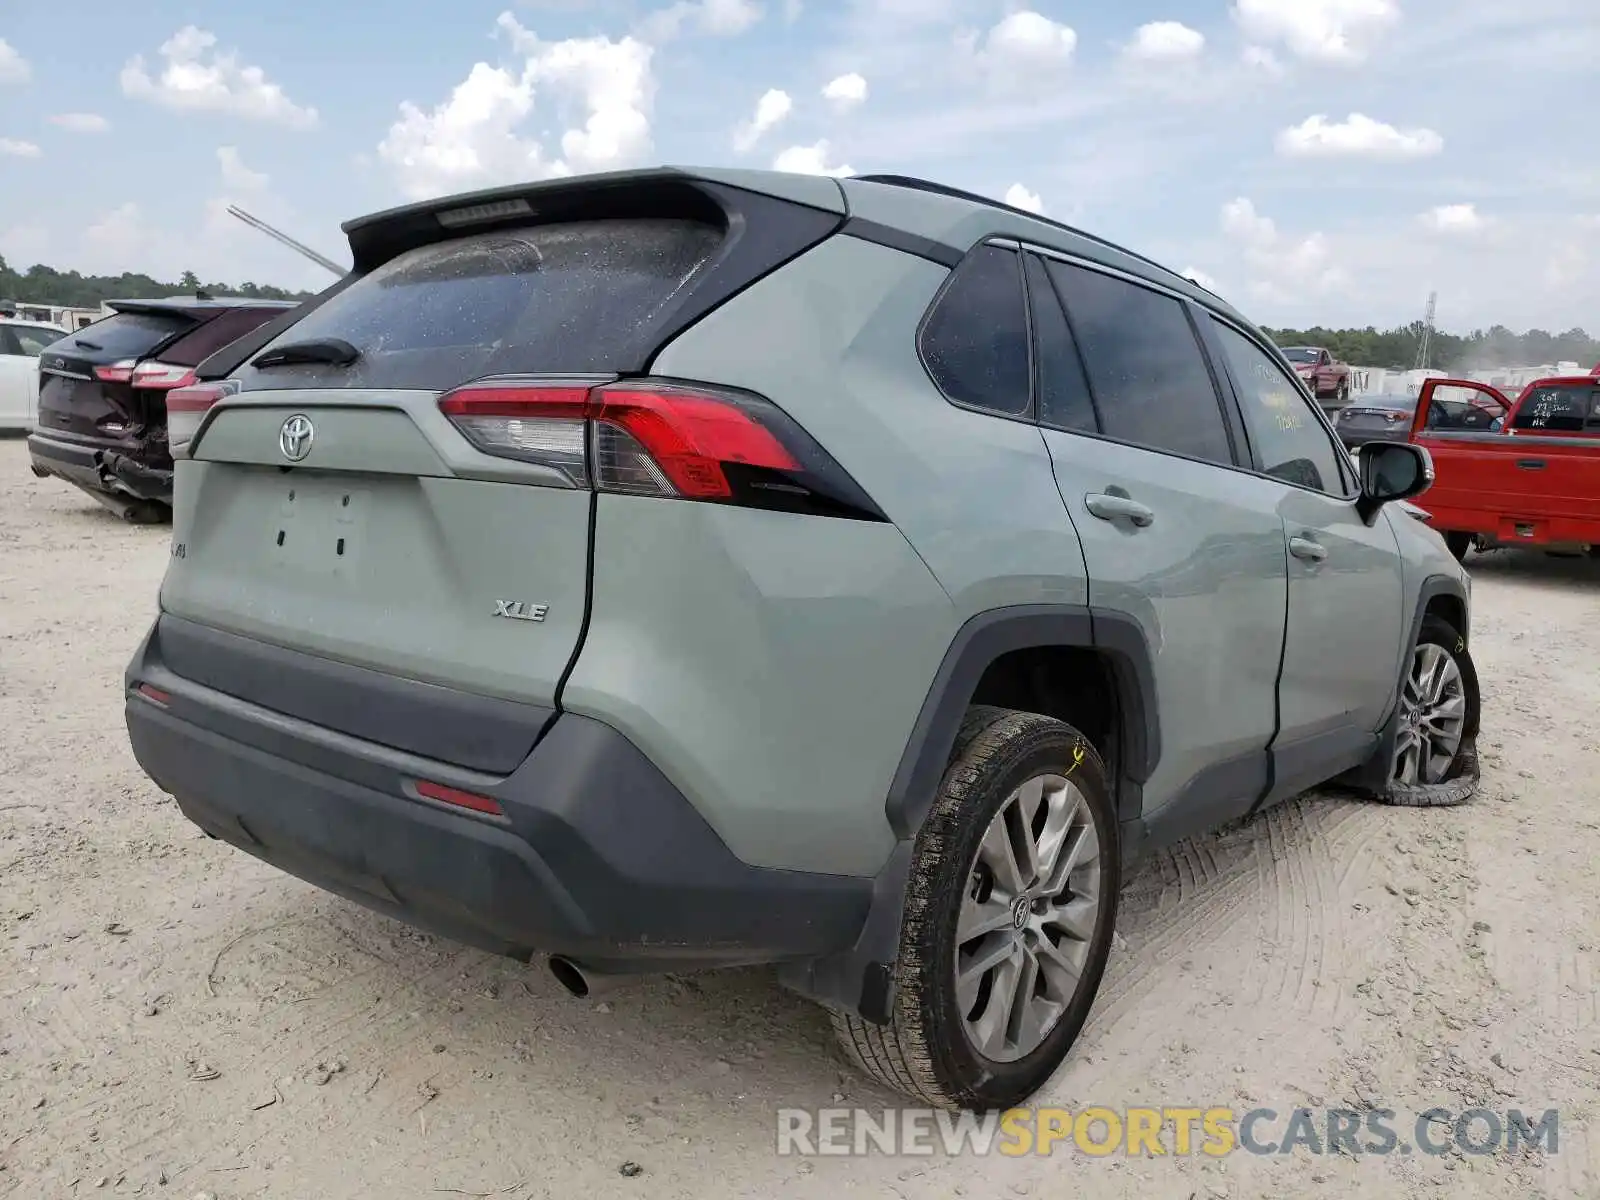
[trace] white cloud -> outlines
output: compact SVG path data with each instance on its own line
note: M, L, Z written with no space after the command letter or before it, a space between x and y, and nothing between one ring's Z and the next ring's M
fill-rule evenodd
M672 4L647 16L640 26L641 36L652 41L667 41L682 35L686 26L693 26L696 31L710 36L729 37L742 34L759 22L763 14L762 6L752 0L679 0Z
M1422 214L1421 220L1430 230L1447 234L1468 234L1481 230L1487 223L1472 203L1459 204L1438 206Z
M315 127L319 120L315 109L294 104L279 85L268 81L261 67L241 64L235 52L217 52L217 38L211 33L191 25L183 27L158 49L164 64L158 77L150 76L142 56L135 56L123 67L120 78L123 94L179 111L220 113L302 129Z
M29 158L35 158L40 157L42 152L39 146L31 142L9 138L0 138L0 155Z
M1395 160L1434 156L1442 152L1444 144L1440 134L1425 128L1403 130L1353 112L1343 123L1331 123L1323 114L1313 115L1300 124L1283 130L1278 136L1276 143L1279 153L1291 157L1354 157Z
M72 132L93 134L107 132L111 127L110 122L104 117L96 113L75 112L54 115L48 118L51 123Z
M997 75L1015 78L1014 73L1032 70L1048 70L1064 67L1072 58L1077 42L1077 34L1072 28L1030 10L1012 12L988 30L981 40L967 39L979 62Z
M31 78L31 70L29 63L4 39L0 37L0 84L25 83Z
M1275 53L1266 47L1252 45L1245 47L1242 53L1242 60L1248 68L1276 77L1285 74L1285 68Z
M1251 291L1261 299L1282 303L1286 298L1307 293L1325 293L1341 287L1348 279L1346 272L1336 263L1327 239L1318 231L1297 239L1283 235L1271 219L1259 213L1250 199L1241 197L1224 204L1221 214L1221 226L1225 235L1237 245L1252 276Z
M858 73L851 72L834 78L823 87L821 95L837 111L843 112L858 106L866 100L868 95L868 85L866 79Z
M773 170L802 174L847 177L855 174L854 169L848 165L827 165L831 147L825 139L809 145L790 146L778 155L773 164Z
M1232 13L1246 35L1257 42L1283 43L1295 56L1321 62L1352 62L1364 59L1381 34L1389 32L1401 19L1397 0L1235 0Z
M1202 33L1177 21L1156 21L1141 26L1125 51L1128 56L1137 60L1155 62L1171 62L1195 58L1204 50L1205 38Z
M791 113L793 106L792 98L784 91L777 89L769 89L758 100L754 114L750 120L742 123L735 132L734 139L735 150L748 151L768 132L784 121Z
M225 187L236 192L259 192L267 186L268 176L264 173L251 169L244 164L237 148L230 146L218 147L217 154L222 181Z
M1193 267L1187 267L1181 273L1183 277L1214 293L1218 292L1218 286L1214 278L1205 272Z
M1044 211L1044 205L1039 194L1030 190L1020 183L1012 183L1006 191L1003 198L1005 203L1014 207L1033 213L1042 215Z
M497 24L524 60L516 71L478 62L445 101L428 111L409 101L400 104L400 116L378 147L378 156L391 167L404 192L421 199L489 184L540 179L625 166L641 161L651 150L650 116L655 86L651 68L653 48L630 35L617 40L602 36L544 42L505 12ZM556 110L569 105L584 112L583 125L569 128L560 137L559 155L552 156L538 138L522 136L520 127L534 113L536 88L546 91Z

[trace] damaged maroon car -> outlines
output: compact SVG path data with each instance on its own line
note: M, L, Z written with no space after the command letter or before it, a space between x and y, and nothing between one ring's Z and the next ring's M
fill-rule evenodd
M157 523L170 517L173 464L168 444L167 393L194 382L194 368L218 350L298 306L296 302L240 298L213 298L202 294L164 299L109 301L110 315L59 339L41 352L38 411L34 432L28 440L33 472L77 486L127 522Z

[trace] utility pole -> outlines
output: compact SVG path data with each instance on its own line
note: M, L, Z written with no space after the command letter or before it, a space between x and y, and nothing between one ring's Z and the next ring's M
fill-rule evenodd
M1436 312L1437 292L1433 291L1429 294L1415 365L1416 370L1428 370L1430 352Z
M336 263L236 206L230 205L227 211L231 215L287 246L341 278L348 272Z

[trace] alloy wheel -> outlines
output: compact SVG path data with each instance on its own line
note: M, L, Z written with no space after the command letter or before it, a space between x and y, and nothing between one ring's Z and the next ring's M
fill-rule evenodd
M1030 779L1011 792L989 824L968 877L958 919L955 976L956 997L966 1033L974 1050L993 1062L1013 1062L1038 1049L1070 1006L1080 985L1100 909L1100 843L1088 802L1076 785L1063 775L1045 774Z
M1467 700L1460 668L1451 654L1440 645L1425 641L1416 647L1400 698L1400 728L1396 739L1393 779L1400 784L1435 784L1443 781L1455 760L1461 744L1467 713Z

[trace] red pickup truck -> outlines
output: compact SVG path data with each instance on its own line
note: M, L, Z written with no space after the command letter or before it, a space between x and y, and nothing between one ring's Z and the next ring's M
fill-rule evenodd
M1435 463L1435 481L1420 502L1459 560L1470 550L1510 545L1531 545L1554 551L1581 551L1600 559L1600 365L1590 376L1563 376L1534 380L1514 402L1489 385L1465 380L1429 379L1420 390L1410 440L1428 449Z

